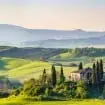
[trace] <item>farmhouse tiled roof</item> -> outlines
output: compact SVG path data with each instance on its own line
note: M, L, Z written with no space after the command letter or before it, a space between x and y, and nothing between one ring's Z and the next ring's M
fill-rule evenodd
M86 68L84 69L71 72L74 73L81 73L79 74L84 73L87 71L92 69L90 68Z

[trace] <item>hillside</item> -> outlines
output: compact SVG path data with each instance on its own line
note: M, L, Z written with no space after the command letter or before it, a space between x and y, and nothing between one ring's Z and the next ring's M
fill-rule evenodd
M3 57L7 57L22 58L29 59L38 60L43 59L47 60L48 58L52 57L61 53L67 52L67 49L59 49L45 48L33 48L31 47L27 48L29 47L23 48L14 47L10 47L6 46L8 47L4 46L6 47L0 46L0 56Z
M34 74L34 72L36 76L37 74L37 69L40 73L41 68L43 71L44 68L48 68L50 64L46 63L48 62L34 61L22 59L12 58L6 58L4 57L0 59L0 66L1 64L0 71L0 75L6 75L11 78L11 77L17 79L18 76L19 78L23 76L27 76L26 77L30 75L30 74Z
M83 48L69 49L65 49L61 48L63 49L58 48L54 49L56 48L36 48L28 47L22 48L14 47L4 46L0 46L0 57L5 57L20 58L34 60L42 60L46 61L51 60L68 60L72 58L73 60L73 58L88 57L104 57L105 55L105 48Z
M46 69L47 73L50 73L51 71L51 66L52 64L48 62L38 61L27 60L23 59L15 58L6 58L4 57L0 59L0 66L1 64L0 69L0 76L7 76L9 78L18 80L22 82L30 78L38 78L43 72L44 68ZM70 72L77 69L75 68L77 67L64 67L64 71L65 75L69 74L67 73ZM60 67L56 67L57 71L60 71Z
M75 59L80 58L78 59L82 58L86 57L84 58L89 57L87 58L92 57L92 58L99 57L104 57L105 55L105 48L77 48L75 49L69 49L67 52L58 54L58 55L51 57L50 60L55 60L56 62L56 60L60 61L64 60Z

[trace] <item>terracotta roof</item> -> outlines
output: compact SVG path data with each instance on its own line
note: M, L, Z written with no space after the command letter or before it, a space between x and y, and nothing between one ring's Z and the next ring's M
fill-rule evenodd
M87 70L91 70L91 68L85 68L85 69L74 71L71 73L83 73L87 71Z

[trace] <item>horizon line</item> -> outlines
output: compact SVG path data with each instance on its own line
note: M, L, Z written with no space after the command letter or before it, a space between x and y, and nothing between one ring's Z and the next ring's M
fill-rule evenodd
M1 24L0 22L0 25L3 25L14 26L26 29L33 30L45 30L58 31L79 31L83 32L81 31L86 32L105 32L105 30L97 30L89 29L91 30L87 29L79 28L65 29L61 29L47 28L30 28L16 24Z

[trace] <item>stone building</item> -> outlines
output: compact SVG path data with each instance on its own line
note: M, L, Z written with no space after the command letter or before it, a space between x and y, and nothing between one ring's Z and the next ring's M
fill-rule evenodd
M83 81L90 82L92 79L92 69L90 68L85 68L85 69L72 72L69 74L69 80L72 81L76 81L74 82L81 80L85 80Z

